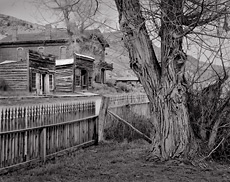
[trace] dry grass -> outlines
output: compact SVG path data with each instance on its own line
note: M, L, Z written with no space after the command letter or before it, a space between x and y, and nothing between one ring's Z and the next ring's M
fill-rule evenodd
M83 182L94 181L92 182L110 181L119 182L117 181L128 182L132 181L145 182L176 182L180 181L187 182L202 181L219 182L230 181L230 171L229 167L211 163L209 166L214 166L216 167L205 169L201 169L183 164L175 164L171 162L161 163L153 163L146 160L147 151L149 150L149 145L141 140L137 140L136 142L127 143L127 142L120 143L112 142L104 143L99 145L80 150L68 156L60 157L46 163L46 165L40 165L40 167L29 169L22 169L19 171L0 176L0 181L9 182L76 182L78 181Z
M125 140L127 140L129 142L136 140L141 139L141 136L136 132L128 126L123 123L115 118L111 116L110 116L108 120L110 121L110 126L105 129L104 134L105 139L110 140L119 141L117 142L122 142ZM150 120L143 116L139 115L138 115L130 110L125 109L124 108L120 114L119 112L119 116L123 119L130 123L130 124L143 133L147 136L150 137L152 129L152 125L150 122Z

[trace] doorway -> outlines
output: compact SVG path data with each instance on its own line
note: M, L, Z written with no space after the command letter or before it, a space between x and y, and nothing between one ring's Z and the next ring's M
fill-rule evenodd
M88 89L88 74L86 70L82 69L81 72L81 85L82 89Z
M101 70L101 83L104 84L105 82L105 69L103 67Z
M41 74L41 91L42 93L40 94L45 94L45 77L46 75L45 74Z

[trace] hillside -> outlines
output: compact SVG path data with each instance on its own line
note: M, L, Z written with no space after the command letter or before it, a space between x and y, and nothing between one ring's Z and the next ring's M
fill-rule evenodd
M117 31L115 32L103 33L103 34L105 38L108 42L110 46L109 48L106 48L106 53L105 60L109 63L113 63L114 69L112 72L108 72L108 78L119 77L124 77L135 76L134 72L130 69L129 65L129 59L128 54L125 48L124 47L122 40L122 36L121 32ZM30 22L18 19L14 17L1 14L0 15L0 39L7 35L12 33L13 28L16 26L18 27L18 33L32 33L44 31L45 27L42 25L35 24ZM203 71L207 66L208 65L202 62L199 62L194 58L192 56L188 56L188 61L186 64L186 70L189 72L196 72L197 68L201 66ZM155 46L154 45L154 49L158 58L160 58L160 48ZM208 76L213 73L212 68L209 68L209 71L205 73L202 77L207 78L207 75ZM216 70L221 73L222 69L220 66L214 66L215 70Z
M18 33L26 33L35 32L39 31L44 30L44 26L33 23L16 18L11 16L0 14L0 39L1 39L7 35L12 33L13 28L16 26L18 27Z
M114 71L108 74L112 77L131 76L135 76L134 72L130 69L129 64L129 60L128 53L124 47L122 40L122 36L121 32L116 32L104 33L104 35L110 46L110 47L106 49L106 61L114 64ZM221 74L223 71L222 67L217 65L212 65L212 67L207 63L200 61L189 55L188 56L188 61L186 62L186 66L185 68L187 73L191 75L196 75L195 79L199 78L199 82L206 80L215 74L216 73L212 70L214 69L217 73ZM154 50L158 59L160 59L160 48L156 46L154 46Z

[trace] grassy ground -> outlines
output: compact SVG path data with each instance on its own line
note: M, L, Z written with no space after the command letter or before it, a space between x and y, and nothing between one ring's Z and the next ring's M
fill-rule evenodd
M128 181L126 182L135 181L167 182L189 182L193 181L202 182L208 181L209 182L230 182L230 170L229 166L210 163L209 168L203 169L197 168L189 165L172 163L154 163L146 160L146 157L149 145L140 141L137 142L128 143L124 142L119 144L117 143L106 143L80 150L70 155L57 158L51 161L48 161L46 165L40 165L40 167L29 169L23 169L6 175L0 176L0 182L64 182L93 181L97 182L106 181Z

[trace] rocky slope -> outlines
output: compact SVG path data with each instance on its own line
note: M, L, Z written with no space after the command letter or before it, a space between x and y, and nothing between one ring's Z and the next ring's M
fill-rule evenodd
M19 27L18 28L18 33L24 33L37 32L43 30L44 30L44 26L33 23L16 18L11 16L0 14L0 39L4 37L9 34L12 34L12 31L15 26Z

